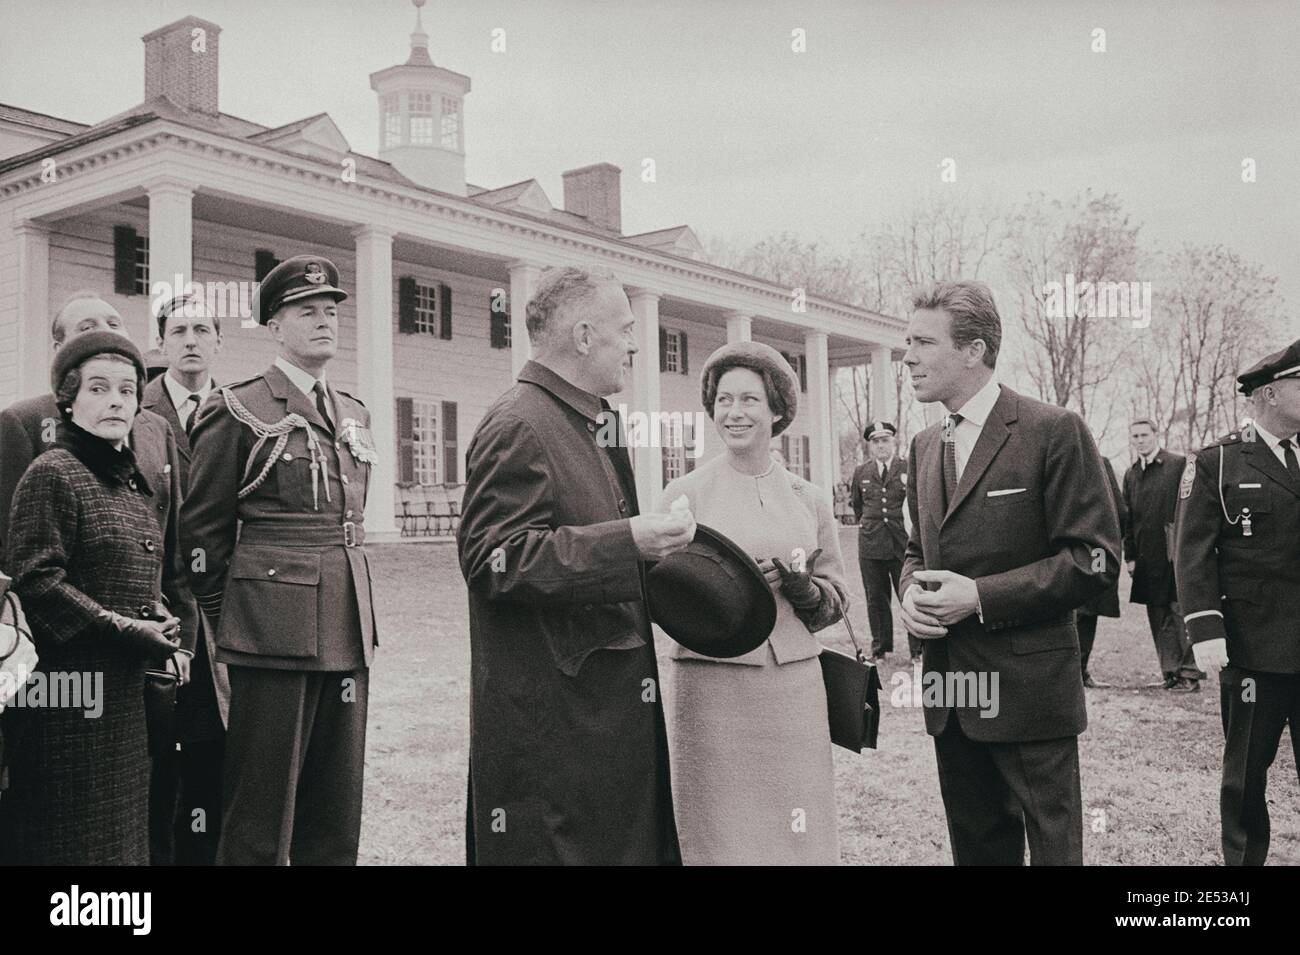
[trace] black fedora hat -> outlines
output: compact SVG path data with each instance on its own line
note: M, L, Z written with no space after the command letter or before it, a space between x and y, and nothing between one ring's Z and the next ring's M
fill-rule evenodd
M646 574L650 616L674 640L691 651L712 657L735 658L758 648L767 640L776 622L777 610L774 593L755 561L739 547L717 531L700 524L692 544L654 564Z

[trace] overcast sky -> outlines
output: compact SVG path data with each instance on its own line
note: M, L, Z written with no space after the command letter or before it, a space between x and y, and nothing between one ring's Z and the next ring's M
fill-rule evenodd
M689 222L699 233L751 240L780 230L844 246L893 211L936 188L959 188L973 200L1015 201L1034 189L1065 198L1086 187L1118 193L1152 245L1224 242L1276 274L1293 312L1300 302L1300 4L1294 2L980 2L956 3L748 0L430 0L423 15L434 61L473 79L464 114L468 180L491 188L534 176L560 205L562 170L602 160L624 168L624 228L627 234ZM81 0L0 0L0 101L89 123L129 108L143 98L143 33L191 13L220 24L222 111L271 126L327 111L358 152L377 155L377 112L368 74L405 60L415 16L410 0ZM939 184L941 161L956 160L957 186ZM639 174L645 157L656 162L657 182L643 184ZM1256 160L1258 182L1241 182L1241 161ZM806 30L807 52L791 51L791 30ZM505 29L506 53L491 51L492 30ZM1095 28L1105 29L1106 53L1091 52Z

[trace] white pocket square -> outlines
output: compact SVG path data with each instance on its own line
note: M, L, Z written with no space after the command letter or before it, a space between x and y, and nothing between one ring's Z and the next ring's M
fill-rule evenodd
M986 492L986 497L994 497L1003 496L1025 492L1027 488L1011 488L1013 489L994 490Z

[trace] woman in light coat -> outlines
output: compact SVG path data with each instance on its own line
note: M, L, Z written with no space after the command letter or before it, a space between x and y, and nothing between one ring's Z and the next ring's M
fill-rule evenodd
M684 494L696 520L733 540L756 560L776 593L778 612L775 627L763 645L739 658L707 658L674 644L670 657L669 733L674 801L683 860L687 864L837 864L839 860L833 769L825 693L818 656L821 648L813 632L839 619L847 603L841 552L829 494L781 467L770 452L771 439L789 427L797 410L799 387L795 373L777 351L759 342L740 342L723 346L708 359L702 373L702 397L725 450L666 487L659 509L666 510Z

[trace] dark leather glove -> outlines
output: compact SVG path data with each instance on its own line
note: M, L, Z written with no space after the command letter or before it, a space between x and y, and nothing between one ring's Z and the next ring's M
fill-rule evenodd
M99 617L107 634L123 648L152 664L163 665L179 648L180 638L172 618L168 621L134 619L111 611L103 611ZM174 632L172 637L167 636L167 632Z
M818 606L822 600L822 592L812 580L817 559L823 551L819 548L806 558L803 572L796 572L787 568L778 558L772 558L772 562L780 575L782 580L779 590L791 603L797 609L809 610Z

